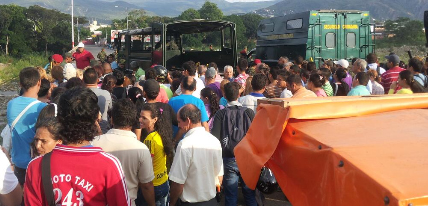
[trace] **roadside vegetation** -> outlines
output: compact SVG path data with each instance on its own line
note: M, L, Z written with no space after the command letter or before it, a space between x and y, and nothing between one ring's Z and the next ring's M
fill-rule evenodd
M25 54L20 57L16 57L3 55L0 55L0 84L4 84L4 83L17 80L19 73L23 68L31 66L43 66L47 64L48 60L47 56L45 54L35 53L31 53L29 54Z

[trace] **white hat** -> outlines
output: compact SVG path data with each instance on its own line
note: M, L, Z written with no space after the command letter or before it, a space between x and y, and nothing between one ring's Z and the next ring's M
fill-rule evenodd
M68 80L72 78L72 77L76 77L76 70L72 64L71 63L67 63L67 65L66 63L63 69L63 74L64 78Z
M334 64L340 65L344 68L348 68L349 66L349 62L348 61L344 59L340 59L339 61L334 61Z
M77 46L79 48L84 48L84 46L83 42L79 42Z

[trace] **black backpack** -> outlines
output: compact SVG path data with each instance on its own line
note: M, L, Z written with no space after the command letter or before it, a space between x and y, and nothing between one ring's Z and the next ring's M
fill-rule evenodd
M223 121L221 123L220 140L222 148L223 158L231 158L235 156L233 151L235 147L243 138L246 134L250 126L252 121L252 117L250 117L245 111L254 112L250 109L245 107L239 106L231 106L223 109L224 111Z

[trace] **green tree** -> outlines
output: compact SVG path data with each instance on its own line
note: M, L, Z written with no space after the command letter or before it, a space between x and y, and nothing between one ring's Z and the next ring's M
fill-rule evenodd
M201 19L201 17L200 13L196 10L192 8L190 8L186 10L181 13L178 17L179 20L186 20Z
M401 17L396 20L389 20L385 21L385 39L379 42L382 44L393 45L401 46L402 45L420 45L425 41L423 29L423 22L418 20L412 20L409 18Z
M33 42L30 42L31 38L31 30L31 24L27 20L25 16L26 8L14 5L0 5L0 53L3 53L15 55L29 52L32 50Z
M206 1L199 11L200 16L202 19L211 20L221 20L223 17L223 12L218 8L216 4L209 1Z
M241 16L235 15L228 15L230 16L226 16L223 18L224 20L232 22L236 24L236 37L237 35L238 48L243 48L246 46L248 46L248 42L249 38L246 37L246 29L245 25Z
M245 35L248 39L256 39L257 37L257 31L260 21L264 19L263 17L257 14L251 13L247 13L249 14L242 15L240 16L243 22L244 26L246 30Z

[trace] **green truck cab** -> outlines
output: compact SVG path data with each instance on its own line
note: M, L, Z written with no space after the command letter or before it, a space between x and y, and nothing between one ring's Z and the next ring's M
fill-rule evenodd
M369 12L365 11L347 10L318 10L286 15L262 20L259 25L257 35L256 57L266 63L275 65L280 56L286 56L291 59L301 56L306 60L313 61L318 64L324 59L340 59L365 58L367 54L374 52L375 45L372 42L372 35Z
M235 67L237 63L237 49L236 26L233 22L223 21L192 20L190 21L177 21L170 23L152 23L150 27L139 29L120 32L116 41L119 55L125 60L126 69L129 70L131 61L137 61L141 68L147 68L154 64L158 65L162 65L169 70L181 70L181 65L185 62L191 60L201 64L208 64L215 61L222 72L224 66L229 65Z

